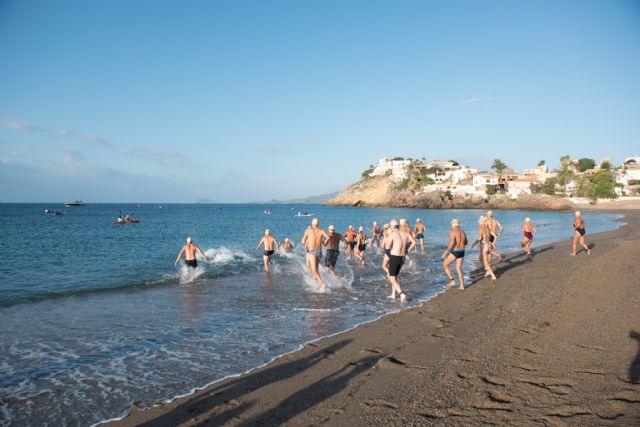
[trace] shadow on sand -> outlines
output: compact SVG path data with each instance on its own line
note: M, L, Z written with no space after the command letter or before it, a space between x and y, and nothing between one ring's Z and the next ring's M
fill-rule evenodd
M221 425L240 416L255 405L255 402L243 400L244 395L252 391L288 379L304 372L335 352L349 344L352 340L347 338L317 351L302 359L280 364L248 374L213 388L199 396L186 401L167 413L140 425L145 426L173 426L192 420L192 425ZM314 406L343 389L351 379L370 369L383 355L369 356L347 364L340 369L304 388L297 391L274 407L267 407L261 412L242 422L241 425L277 425Z
M639 345L638 352L635 358L631 363L629 367L629 380L633 383L640 383L640 333L633 331L629 331L629 337L638 341L638 347Z
M528 263L532 262L536 255L554 249L554 246L550 246L539 249L532 249L532 256L527 256L523 253L514 254L503 258L501 264L493 264L493 268L494 272L498 278L502 274L512 269ZM483 278L485 273L484 268L480 263L477 269L470 274L471 282L468 286L472 286Z

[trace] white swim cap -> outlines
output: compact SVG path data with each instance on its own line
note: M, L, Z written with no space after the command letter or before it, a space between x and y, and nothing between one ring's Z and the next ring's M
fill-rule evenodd
M453 219L450 224L451 224L451 226L457 227L461 224L460 223L458 219Z
M188 236L186 240L187 243L192 243L192 237L190 236Z
M532 220L528 217L526 217L525 220L525 222L529 222Z
M482 225L486 223L486 217L484 216L480 216L479 220L478 221L479 224Z

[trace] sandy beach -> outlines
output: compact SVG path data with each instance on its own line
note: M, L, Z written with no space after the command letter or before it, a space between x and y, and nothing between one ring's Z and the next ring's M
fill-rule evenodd
M254 425L475 425L479 424L542 425L640 425L640 294L638 287L640 248L640 211L623 211L625 224L615 231L586 236L594 255L580 251L577 257L570 257L570 241L536 247L532 258L519 254L508 256L496 269L498 281L483 280L479 272L465 291L452 289L419 307L389 316L341 334L305 346L302 350L282 357L267 366L240 377L228 379L188 397L141 411L134 408L128 417L111 425L131 426ZM477 251L470 251L466 263L477 260Z

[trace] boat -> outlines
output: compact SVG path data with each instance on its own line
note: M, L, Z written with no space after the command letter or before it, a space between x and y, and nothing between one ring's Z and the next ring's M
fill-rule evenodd
M124 224L131 224L138 223L141 221L138 219L132 219L128 221L120 221L116 220L111 223L115 224L119 224L117 225Z
M315 215L316 214L304 212L299 212L294 216L299 217L310 217Z
M67 206L83 206L85 205L83 201L79 200L75 200L70 202L65 202L64 205Z
M269 215L273 214L272 213L272 209L271 208L267 208L264 210L264 214Z

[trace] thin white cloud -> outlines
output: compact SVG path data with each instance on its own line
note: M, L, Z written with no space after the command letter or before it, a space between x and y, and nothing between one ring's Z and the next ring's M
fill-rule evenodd
M68 128L48 128L27 123L13 117L0 116L0 124L10 129L29 133L55 136L64 138L73 142L101 146L111 149L121 156L138 158L156 163L165 166L172 166L185 167L191 165L192 161L185 155L177 151L168 150L134 149L116 145L100 137L88 134L84 134Z
M458 104L464 106L469 105L481 102L487 102L495 99L493 98L495 97L487 96L477 96L470 98L463 101Z

